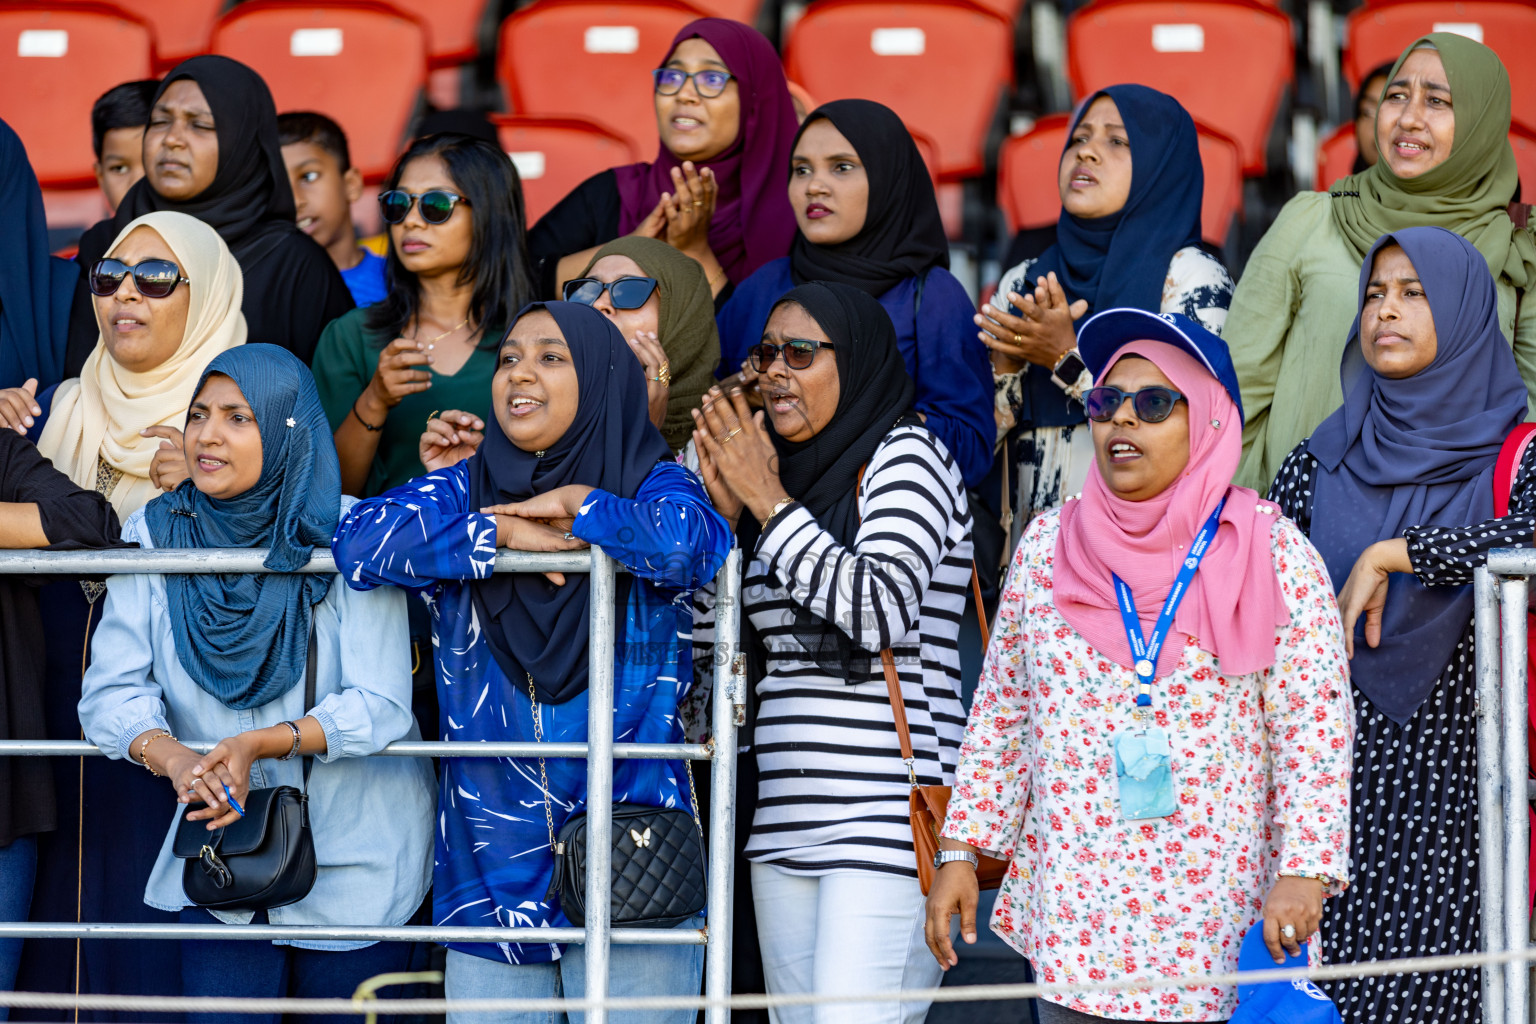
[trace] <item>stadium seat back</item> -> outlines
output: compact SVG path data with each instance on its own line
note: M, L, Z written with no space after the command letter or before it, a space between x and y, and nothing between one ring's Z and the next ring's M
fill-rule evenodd
M125 81L152 77L154 55L151 28L114 8L90 3L8 3L0 7L0 116L18 132L42 186L68 187L93 185L90 112L95 99L112 87Z
M279 112L310 109L334 118L347 134L353 163L370 182L384 178L400 151L426 79L428 43L423 25L395 8L366 0L327 0L321 4L299 0L249 0L233 9L214 29L213 51L244 62L262 75L271 90Z
M1000 91L1012 83L1013 28L1000 14L964 0L902 0L892 3L875 0L820 0L795 24L785 48L786 73L820 101L857 97L876 100L895 110L912 129L930 138L938 149L937 177L946 181L979 175L985 168L984 147Z
M479 27L486 14L487 0L388 0L392 5L421 20L427 28L429 48L429 63L432 68L449 67L472 61L479 55Z
M1513 118L1536 129L1536 43L1536 4L1513 0L1471 0L1449 3L1439 0L1405 0L1364 6L1352 11L1347 20L1343 70L1352 90L1358 88L1361 78L1376 66L1395 60L1406 46L1419 37L1433 31L1455 32L1484 42L1502 58L1511 79Z
M1291 20L1276 8L1251 0L1099 0L1073 13L1068 26L1068 66L1074 94L1081 98L1110 85L1135 81L1174 96L1199 122L1233 139L1239 147L1245 175L1261 175L1266 170L1266 149L1272 125L1286 88L1294 78Z
M188 58L208 52L213 29L225 5L223 0L157 0L153 3L132 4L119 0L118 4L144 20L150 27L154 38L158 71L163 73Z
M545 117L572 117L597 123L628 139L639 152L650 157L659 147L650 71L661 65L678 30L704 14L677 0L540 0L508 17L501 26L496 75L504 88L509 109L515 114Z
M642 158L629 140L598 124L571 118L543 118L512 115L493 116L501 146L510 156L519 173L524 196L527 223L530 227L562 198L588 177L608 168L638 161Z
M1061 212L1058 170L1070 123L1070 115L1057 114L1040 119L1028 134L1007 139L999 153L998 200L1011 232L1055 225ZM1235 217L1242 211L1242 180L1241 157L1235 142L1206 127L1197 125L1199 146L1204 176L1202 203L1202 233L1206 241L1219 246L1224 245Z

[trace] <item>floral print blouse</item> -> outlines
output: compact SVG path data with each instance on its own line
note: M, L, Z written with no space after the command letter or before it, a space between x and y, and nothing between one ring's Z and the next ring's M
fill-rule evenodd
M1348 873L1353 716L1342 632L1333 590L1320 557L1295 525L1279 515L1272 533L1273 563L1291 612L1290 626L1277 629L1274 668L1242 676L1222 676L1217 658L1192 637L1175 674L1159 678L1152 711L1173 745L1172 769L1180 807L1170 818L1126 822L1120 815L1114 760L1116 734L1134 725L1135 674L1098 653L1057 613L1051 587L1060 511L1050 511L1033 520L1016 551L967 726L944 834L1012 862L995 904L992 929L1032 962L1042 983L1083 983L1117 977L1179 976L1235 971L1244 934L1262 915L1263 903L1278 874L1325 878L1325 894L1341 892ZM1195 986L1138 993L1093 992L1049 997L1084 1014L1149 1021L1225 1021L1237 1002L1233 987Z

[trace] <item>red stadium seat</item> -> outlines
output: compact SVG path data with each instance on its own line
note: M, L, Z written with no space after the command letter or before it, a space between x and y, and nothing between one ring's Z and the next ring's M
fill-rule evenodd
M502 23L496 69L511 111L520 115L572 117L593 121L630 140L639 152L649 157L657 151L658 139L650 72L664 61L674 35L687 23L705 15L679 0L540 0L510 16Z
M1329 189L1334 181L1351 173L1358 151L1353 121L1342 125L1319 143L1317 157L1317 173L1315 188L1320 191Z
M786 73L822 101L858 97L876 100L895 110L912 129L931 138L938 148L937 177L945 182L978 175L984 170L986 133L993 120L998 93L1012 82L1012 28L1008 21L994 11L965 0L900 0L890 3L873 0L822 0L810 6L793 28L785 48Z
M207 52L213 29L225 6L224 0L156 0L152 3L131 3L127 0L116 0L115 4L149 25L154 38L157 72L163 73L188 58ZM71 4L75 0L61 0Z
M486 0L388 0L392 5L419 19L428 27L429 65L434 69L459 65L474 60L479 52L479 28L487 6Z
M1293 79L1292 27L1285 13L1255 0L1098 0L1072 14L1068 27L1068 71L1074 93L1080 97L1112 84L1135 81L1175 96L1197 121L1233 139L1240 149L1244 174L1257 175L1265 173L1267 140L1284 91Z
M9 2L0 7L0 116L16 130L43 187L93 186L90 112L93 103L103 92L125 81L151 77L154 56L151 30L145 24L110 6L81 2L62 4L47 1L36 3Z
M1510 75L1514 118L1536 128L1536 15L1536 4L1513 0L1467 0L1453 3L1442 0L1405 0L1398 2L1372 4L1354 10L1347 19L1343 70L1352 90L1358 87L1361 77L1380 64L1393 61L1412 40L1433 31L1459 32L1485 43L1501 57Z
M353 162L369 182L383 179L400 151L427 74L427 37L423 24L393 7L368 0L246 0L221 20L213 36L213 51L246 63L263 76L272 92L279 111L314 110L334 118L347 134Z
M1039 228L1057 223L1061 211L1058 171L1071 116L1059 113L1040 119L1029 133L1006 140L999 153L998 199L1011 231ZM1219 246L1225 244L1233 221L1242 209L1242 176L1239 151L1233 141L1205 126L1197 125L1200 153L1205 179L1202 206L1202 233L1206 241Z
M1351 124L1346 124L1331 134L1319 145L1317 189L1325 190L1341 177L1350 173L1358 151ZM1529 203L1536 199L1536 148L1536 131L1519 124L1513 124L1508 137L1516 159L1519 179L1522 184L1522 201Z
M597 124L572 118L545 118L511 115L493 116L501 146L513 160L521 180L528 224L532 225L572 189L590 176L608 168L637 161L642 158L629 140Z

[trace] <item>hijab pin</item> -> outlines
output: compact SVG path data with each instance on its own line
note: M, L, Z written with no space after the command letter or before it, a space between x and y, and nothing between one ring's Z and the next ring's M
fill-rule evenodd
M188 511L178 508L171 509L172 514L182 515L191 518L197 518L197 513L193 511Z
M1219 429L1221 425L1221 421L1218 419L1212 419L1210 422L1211 427L1215 429Z
M296 420L292 417L288 417L286 420L286 425L288 428L292 428L296 426Z
M547 450L539 450L534 453L536 458L542 459L547 454Z

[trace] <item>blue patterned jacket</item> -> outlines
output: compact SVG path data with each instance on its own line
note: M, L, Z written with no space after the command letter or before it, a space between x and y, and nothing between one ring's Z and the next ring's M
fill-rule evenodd
M532 741L535 733L532 706L527 689L511 685L493 657L477 620L468 582L489 575L495 554L495 518L470 508L466 462L358 503L338 525L332 548L343 578L356 590L391 584L423 592L433 617L442 739L457 741ZM662 462L648 475L633 501L597 491L577 518L571 532L623 562L634 575L615 663L615 742L681 742L676 706L692 682L690 593L715 577L733 541L727 524L714 510L696 476L680 465ZM568 927L558 903L544 903L553 867L538 760L444 758L442 764L435 850L434 919L441 926ZM653 806L689 806L679 761L631 759L615 761L614 800ZM585 806L585 761L550 758L546 763L554 831ZM545 741L586 741L588 701L585 693L561 705L539 705ZM453 945L462 952L510 963L544 962L560 957L557 944Z

